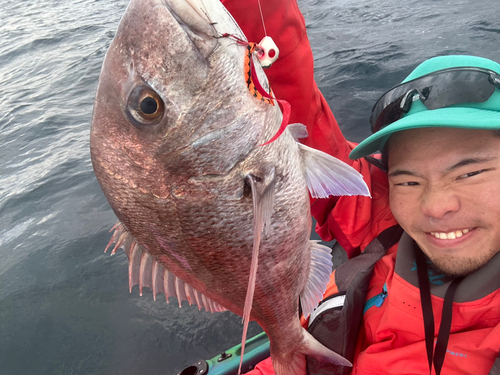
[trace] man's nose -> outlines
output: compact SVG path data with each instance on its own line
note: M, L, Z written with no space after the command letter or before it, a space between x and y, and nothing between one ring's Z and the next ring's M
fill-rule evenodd
M421 204L421 210L424 215L437 219L441 219L450 214L456 212L460 209L460 202L458 197L451 191L447 189L439 187L433 187L426 189L422 197Z

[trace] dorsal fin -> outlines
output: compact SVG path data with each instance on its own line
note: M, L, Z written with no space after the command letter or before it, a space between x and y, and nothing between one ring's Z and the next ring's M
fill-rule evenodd
M142 246L137 241L126 229L122 223L118 222L111 230L114 230L112 237L104 252L114 243L116 243L112 251L113 255L120 247L124 250L129 260L129 288L131 292L133 285L139 284L140 296L144 287L152 288L154 301L157 294L163 292L168 303L169 297L176 297L181 307L181 300L186 300L191 304L196 304L200 310L203 308L209 312L214 312L227 311L224 307L213 301L191 286L180 279L170 272L160 263Z

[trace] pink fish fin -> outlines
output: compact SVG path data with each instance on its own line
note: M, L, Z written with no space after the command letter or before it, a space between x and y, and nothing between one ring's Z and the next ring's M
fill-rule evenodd
M111 253L113 256L119 248L123 248L127 255L134 240L134 238L127 230L122 223L118 221L112 228L109 232L114 231L113 234L104 251L106 253L109 247L114 243L115 245Z
M304 161L305 167L305 175L308 188L313 198L325 198L331 195L338 196L346 195L348 196L357 195L370 196L369 190L363 179L362 175L349 165L321 151L309 147L299 143L298 145Z
M322 245L318 241L310 240L310 247L311 257L309 278L303 291L300 297L300 301L303 313L305 318L312 313L322 299L328 284L332 270L331 250L329 247Z
M109 232L114 231L112 236L107 245L104 251L104 253L106 253L109 247L114 243L116 243L118 238L119 238L122 233L122 231L120 230L118 230L118 225L122 225L121 224L120 222L117 222Z
M139 290L140 296L142 296L143 286L151 288L152 284L152 279L153 275L152 273L153 263L153 259L151 255L147 251L143 251L140 262L139 279Z
M123 232L118 238L116 242L115 246L112 251L110 255L114 255L119 248L125 248L127 247L125 243L126 240L131 238L130 237L128 233L129 232Z
M156 302L156 297L157 293L164 292L164 275L165 271L163 267L156 261L153 261L152 274L152 284L153 298Z
M210 312L210 306L208 300L208 298L203 294L201 294L202 299L202 303L205 308L207 312Z
M271 354L273 366L276 375L306 375L306 356L312 356L321 361L343 366L352 367L352 364L347 359L325 347L303 328L302 333L303 335L302 346L292 354L291 359L289 355L287 358L274 355L272 345L271 348Z
M176 278L175 281L175 290L176 292L179 305L180 308L181 306L181 301L186 300L188 300L185 290L185 285L184 281L178 278Z
M309 136L308 131L306 126L300 123L294 123L288 125L287 128L290 132L295 140L297 141L300 139L306 138Z
M238 375L240 375L244 352L247 332L252 307L255 288L258 264L259 251L262 232L265 232L265 228L270 227L270 221L273 211L275 189L274 168L268 173L265 178L257 177L250 174L247 178L251 186L253 201L254 223L254 233L252 259L250 268L248 285L243 314L243 328L241 348L241 357L238 371Z
M189 304L190 305L194 304L195 300L194 295L194 290L189 284L185 283L185 289L187 300Z
M142 255L142 251L139 244L135 240L132 246L128 255L129 263L129 292L131 292L134 285L139 283L140 267L140 260Z
M166 269L162 264L157 261L141 246L137 244L134 250L133 263L129 263L129 279L131 280L132 286L138 283L141 295L142 295L142 287L150 287L153 291L153 297L156 301L156 294L164 292L167 303L169 297L173 297L177 298L180 307L183 300L188 301L190 305L197 305L201 311L202 307L208 312L219 312L228 310L218 304Z
M195 290L194 296L195 298L196 304L198 307L200 311L202 307L202 294L199 292Z
M228 310L221 305L217 303L215 303L215 308L217 313L218 312L226 311Z
M168 298L171 297L177 297L177 295L175 289L175 281L176 277L170 272L168 270L164 269L164 289L165 297L168 304Z
M106 248L110 248L111 244L116 243L112 253L113 255L119 247L124 249L129 261L128 274L129 272L129 289L131 293L133 285L139 284L139 292L142 297L143 287L148 287L152 289L154 301L156 298L157 294L163 292L167 302L169 297L176 297L181 307L181 300L187 300L190 304L196 304L201 309L211 312L219 312L228 310L201 293L169 271L149 253L147 249L138 243L134 236L130 234L122 223L117 222L113 228L114 232Z

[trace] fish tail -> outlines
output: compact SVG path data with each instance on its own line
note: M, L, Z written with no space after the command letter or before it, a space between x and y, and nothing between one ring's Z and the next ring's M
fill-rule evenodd
M352 367L352 364L346 359L340 355L325 347L303 328L303 346L294 352L293 356L287 358L273 355L271 347L271 353L274 370L276 375L306 375L306 356L311 356L322 362L326 362L342 366Z

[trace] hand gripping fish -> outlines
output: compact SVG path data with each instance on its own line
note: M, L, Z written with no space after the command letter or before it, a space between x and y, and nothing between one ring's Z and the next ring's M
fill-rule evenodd
M351 365L348 361L323 346L302 328L298 319L299 299L305 317L313 311L325 290L331 271L330 249L310 240L311 221L308 188L313 197L326 197L330 195L370 195L361 177L354 169L326 154L298 143L289 127L273 142L266 144L280 129L282 115L278 106L251 93L245 74L248 69L248 48L240 42L246 39L236 23L218 0L131 0L103 63L96 96L90 142L93 167L103 191L119 220L110 243L116 243L114 250L123 247L129 259L129 284L152 288L154 296L162 291L167 297L173 296L211 312L229 310L244 317L243 344L249 320L256 320L270 338L270 351L276 375L304 374L306 355L342 365ZM265 76L257 61L253 69L265 91L270 92Z

